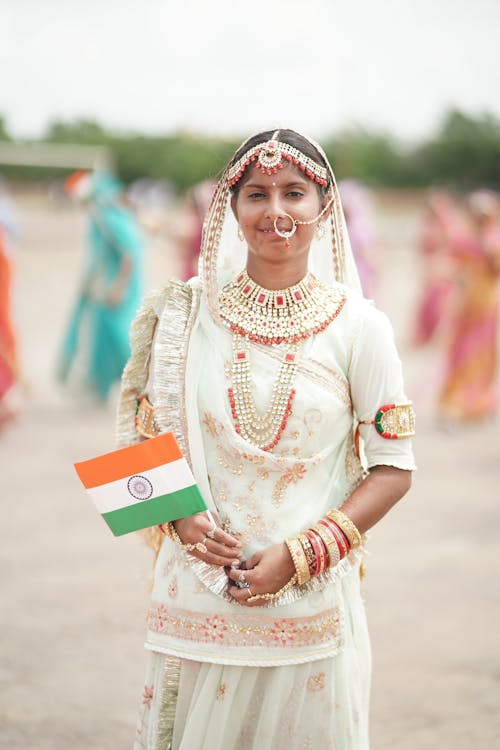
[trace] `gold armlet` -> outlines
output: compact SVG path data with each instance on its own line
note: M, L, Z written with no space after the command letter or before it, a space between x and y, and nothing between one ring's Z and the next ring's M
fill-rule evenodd
M155 420L155 412L154 408L146 397L144 396L137 400L137 406L135 418L135 427L137 432L142 436L146 438L153 438L160 434L160 429Z

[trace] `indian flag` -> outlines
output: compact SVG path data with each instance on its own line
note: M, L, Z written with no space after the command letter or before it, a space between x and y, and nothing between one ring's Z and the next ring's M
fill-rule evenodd
M121 535L144 528L168 522L207 510L207 507L188 465L182 454L172 433L165 433L132 446L114 451L83 462L76 463L75 467L79 477L94 503L115 536Z

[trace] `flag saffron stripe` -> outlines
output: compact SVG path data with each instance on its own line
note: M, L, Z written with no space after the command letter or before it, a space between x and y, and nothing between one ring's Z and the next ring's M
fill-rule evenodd
M135 504L139 501L147 501L157 496L170 494L195 484L195 480L185 459L183 458L140 473L88 489L87 492L101 514L113 511L119 508Z
M139 503L102 514L102 516L116 537L133 531L171 521L197 513L205 511L207 507L205 502L197 485L194 485L170 494L159 496L147 501Z
M152 469L162 464L182 458L182 454L172 433L165 433L154 438L149 439L135 445L114 451L83 462L75 463L75 468L84 486L88 489Z

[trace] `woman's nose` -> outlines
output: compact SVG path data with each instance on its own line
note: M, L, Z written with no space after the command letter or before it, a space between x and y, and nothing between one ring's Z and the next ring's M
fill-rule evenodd
M285 211L283 205L281 197L278 193L275 194L271 193L267 202L266 210L266 214L273 219L279 216L284 215Z

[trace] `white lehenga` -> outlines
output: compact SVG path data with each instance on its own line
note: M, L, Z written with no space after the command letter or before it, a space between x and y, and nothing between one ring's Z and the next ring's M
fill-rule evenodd
M236 243L236 226L230 212L226 170L220 181L205 225L199 278L187 284L172 281L163 292L150 296L132 328L132 356L124 374L118 422L118 444L128 445L140 439L134 429L136 398L147 392L161 431L173 430L210 508L228 528L243 535L245 556L298 533L317 522L329 508L340 506L364 475L354 448L353 432L359 421L372 420L380 405L405 401L400 363L387 319L362 297L332 171L328 169L334 198L329 237L313 241L309 257L311 272L346 298L340 313L327 329L303 342L292 414L276 450L262 451L235 433L227 391L231 373L231 334L221 320L218 302L220 289L244 267L244 248ZM353 551L339 565L267 606L247 608L236 605L227 593L225 573L188 555L165 537L157 559L147 635L148 663L135 745L135 750L302 750L315 747L355 750L368 750L368 707L371 663L368 633L360 589L361 551ZM410 470L414 467L409 440L384 440L371 425L360 425L367 467L384 464ZM250 343L255 403L267 405L281 355L276 347Z
M302 748L321 740L325 748L367 748L370 649L359 583L360 553L353 553L313 587L301 589L280 605L246 609L231 602L224 592L225 575L219 569L199 563L165 538L157 560L146 644L150 654L135 748L186 750L248 748ZM243 536L245 557L312 524L331 507L340 505L363 475L352 442L354 412L360 420L371 417L381 404L405 400L397 354L384 316L363 299L346 289L346 304L334 324L306 345L298 377L295 406L279 449L274 456L245 443L232 429L226 390L220 376L230 355L230 335L213 324L202 299L196 315L192 317L186 356L204 363L178 390L197 395L184 401L187 449L197 480L222 521ZM153 344L147 390L161 423L172 403L165 380L171 357L161 331L168 331L172 308L168 303L155 302L159 322ZM369 425L365 425L364 444L368 465L388 464L412 470L413 462L409 441L386 441ZM254 345L256 398L270 388L279 359ZM185 377L186 369L177 365L177 379ZM144 373L144 363L135 362L136 369ZM177 287L176 294L186 294L187 288ZM145 310L143 319L152 321Z

